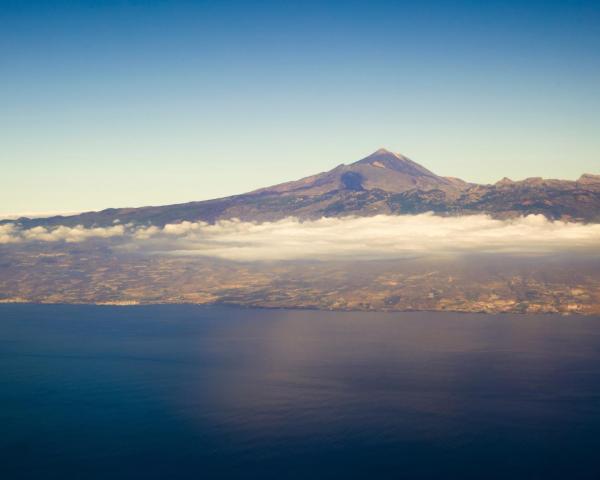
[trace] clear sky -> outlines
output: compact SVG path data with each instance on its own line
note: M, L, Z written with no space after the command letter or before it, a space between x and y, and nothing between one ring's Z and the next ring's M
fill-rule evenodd
M361 158L381 147L400 152L439 174L458 176L470 181L493 182L505 176L517 179L534 175L575 179L583 172L600 173L600 1L393 1L122 1L0 0L0 214L28 212L64 211L183 202L233 194L315 173Z

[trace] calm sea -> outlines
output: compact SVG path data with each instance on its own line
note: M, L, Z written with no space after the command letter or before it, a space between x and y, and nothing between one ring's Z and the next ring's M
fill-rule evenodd
M392 478L413 479L596 479L600 478L600 318L544 316L506 316L423 313L345 313L182 306L115 307L30 305L1 305L0 310L0 479L189 479L235 478L262 479Z

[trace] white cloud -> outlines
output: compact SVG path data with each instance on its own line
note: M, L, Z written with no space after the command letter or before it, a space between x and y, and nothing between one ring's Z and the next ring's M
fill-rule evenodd
M60 226L52 228L39 226L28 229L19 229L16 225L9 223L10 224L0 225L0 244L5 243L14 243L28 241L34 241L49 242L64 241L69 243L78 242L93 238L106 238L122 236L126 233L125 227L118 225L110 227L102 227L86 228L82 226L69 227L65 226Z
M600 225L549 221L541 215L508 220L496 220L484 215L456 217L440 217L429 213L411 216L388 216L329 218L303 222L290 218L274 222L255 223L227 220L211 225L202 222L168 225L160 231L148 235L148 229L137 232L149 240L141 247L158 251L203 255L236 260L265 260L323 258L388 258L410 255L475 252L487 253L501 252L534 254L567 251L583 251L600 253Z
M16 243L20 240L17 234L17 230L14 224L9 223L9 224L0 225L0 244Z
M211 225L204 222L184 222L163 226L136 227L132 225L116 225L104 228L64 227L49 228L39 227L22 230L11 224L0 226L0 243L12 243L22 241L55 241L78 242L93 238L121 238L120 242L128 247L156 253L191 254L236 260L326 259L331 258L391 258L412 255L467 253L501 253L544 254L558 252L580 252L600 254L600 224L553 222L540 215L507 220L497 220L485 215L454 217L441 217L430 214L408 216L388 216L329 218L302 222L293 218L261 223L224 220Z

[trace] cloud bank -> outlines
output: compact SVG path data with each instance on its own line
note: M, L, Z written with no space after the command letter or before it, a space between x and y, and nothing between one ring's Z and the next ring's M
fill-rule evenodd
M27 229L20 229L15 224L9 223L4 225L0 225L0 244L17 243L29 241L52 242L64 241L70 243L80 242L92 238L102 238L121 237L126 234L126 228L121 225L117 225L110 227L100 227L88 228L81 226L70 227L64 226L60 226L52 228L48 228L40 226Z
M261 223L226 220L211 224L203 222L183 222L162 227L123 225L96 228L68 227L21 229L14 224L0 225L0 244L27 242L80 242L91 239L112 239L124 248L154 253L198 255L241 261L304 259L357 259L394 258L413 255L479 253L541 254L569 252L600 254L600 224L587 224L550 221L538 214L509 220L497 220L485 215L454 217L439 217L430 213L410 216L388 216L329 218L302 222L293 218Z

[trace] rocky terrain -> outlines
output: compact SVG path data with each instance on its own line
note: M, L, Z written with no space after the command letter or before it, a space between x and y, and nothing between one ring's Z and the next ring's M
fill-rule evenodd
M0 246L0 302L81 303L129 305L155 303L231 304L251 307L308 308L331 310L395 311L416 310L506 313L600 314L600 258L569 256L549 256L540 259L506 255L491 255L414 258L380 261L316 261L234 262L201 257L162 255L135 255L114 251L104 246L89 242L69 245L59 244Z
M293 216L303 220L320 218L432 212L439 216L459 216L485 213L500 219L532 214L573 222L600 223L600 176L587 174L574 181L532 178L516 182L505 178L493 185L479 185L435 174L405 157L382 149L359 161L299 180L228 198L156 207L110 209L71 216L5 221L5 240L0 242L0 302L81 303L132 305L150 303L232 304L253 307L270 307L392 311L413 310L531 313L600 314L600 258L594 245L582 248L581 237L573 237L582 225L567 223L569 246L554 251L528 250L528 254L490 253L471 248L468 254L443 255L429 250L413 256L388 256L387 260L367 259L316 259L308 255L299 260L246 261L220 260L213 256L178 255L176 245L161 253L148 249L132 250L132 242L141 241L153 232L195 227L181 222L202 220L209 223L234 218L259 222ZM274 248L279 248L283 237L277 236ZM388 222L382 227L389 234ZM222 223L207 228L220 228Z
M492 185L472 184L456 178L439 176L401 155L380 149L367 157L349 165L340 165L329 171L298 180L235 196L205 201L163 206L136 208L117 208L68 216L58 216L41 219L20 218L17 222L24 227L65 225L104 226L112 225L116 222L125 223L162 225L184 221L201 221L214 222L220 219L237 218L256 221L275 220L291 216L306 219L334 216L388 214L410 214L431 211L444 215L466 215L476 213L487 213L500 219L530 214L542 214L548 218L570 221L600 222L600 175L584 174L576 181L531 178L520 181L513 181L506 178Z

